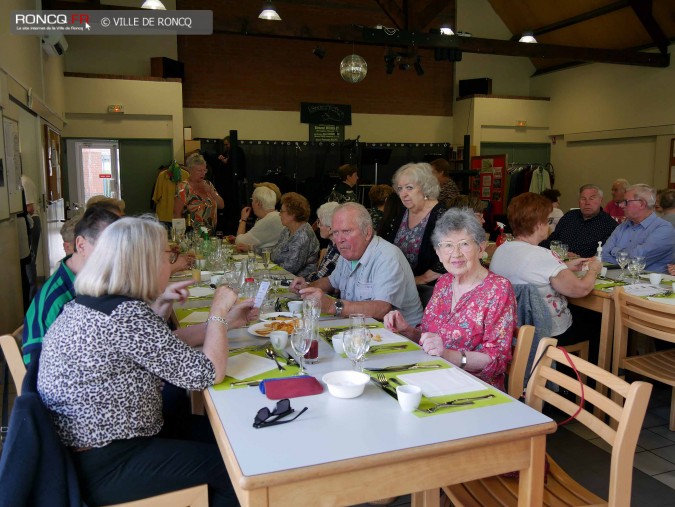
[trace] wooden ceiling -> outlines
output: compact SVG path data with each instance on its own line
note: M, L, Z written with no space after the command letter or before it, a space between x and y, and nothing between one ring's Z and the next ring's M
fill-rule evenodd
M480 33L473 33L471 37L448 37L430 33L446 23L456 30L455 19L455 0L274 0L274 4L284 21L266 21L257 19L263 1L256 0L176 0L176 9L209 9L214 11L214 33L301 40L379 45L409 52L413 49L452 48L471 53L491 54L531 58L537 73L544 73L582 63L595 62L665 68L670 64L669 45L675 38L675 0L488 0L492 7L513 35L509 41L483 38ZM94 9L117 8L105 5L106 0L42 0L43 9L80 9L84 6ZM525 44L517 41L524 31L532 31L539 44ZM378 25L389 29L377 29Z

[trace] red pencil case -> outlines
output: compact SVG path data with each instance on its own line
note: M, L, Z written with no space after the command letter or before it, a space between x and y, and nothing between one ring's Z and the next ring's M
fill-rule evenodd
M292 398L319 394L323 392L323 388L316 378L309 376L296 376L294 377L270 379L262 381L259 386L262 393L266 394L268 399L275 400L287 398Z

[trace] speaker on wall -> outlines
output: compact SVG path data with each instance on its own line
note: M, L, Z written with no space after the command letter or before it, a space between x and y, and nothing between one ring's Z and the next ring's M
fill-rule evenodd
M459 97L474 95L488 95L492 94L492 79L488 78L479 78L475 79L459 80Z

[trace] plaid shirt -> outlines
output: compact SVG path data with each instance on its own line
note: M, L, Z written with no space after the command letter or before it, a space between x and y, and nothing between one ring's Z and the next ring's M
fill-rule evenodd
M327 276L331 274L335 268L340 255L339 251L333 242L331 242L327 249L327 251L320 264L317 271L307 276L306 281L311 282Z

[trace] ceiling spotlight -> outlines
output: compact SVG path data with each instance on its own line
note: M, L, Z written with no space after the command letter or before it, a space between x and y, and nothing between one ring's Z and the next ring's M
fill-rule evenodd
M454 33L452 29L447 25L444 25L440 27L440 32L442 35L446 35L450 36L454 35Z
M271 1L267 1L263 3L261 12L258 17L261 19L268 20L281 21L281 18L274 7Z
M316 56L321 59L323 59L326 53L326 50L323 48L319 46L317 46L313 49L312 53Z
M165 6L163 4L160 0L145 0L141 7L142 9L161 10L166 10Z
M403 71L407 71L410 67L410 64L406 62L403 62L399 63L399 69Z
M396 59L396 55L390 50L384 57L386 69L386 73L389 74L393 74L394 69L395 67Z
M524 32L522 36L519 40L519 42L526 43L537 43L537 41L534 36L532 32Z
M421 57L418 55L413 66L418 76L420 76L424 75L424 71L421 64Z

